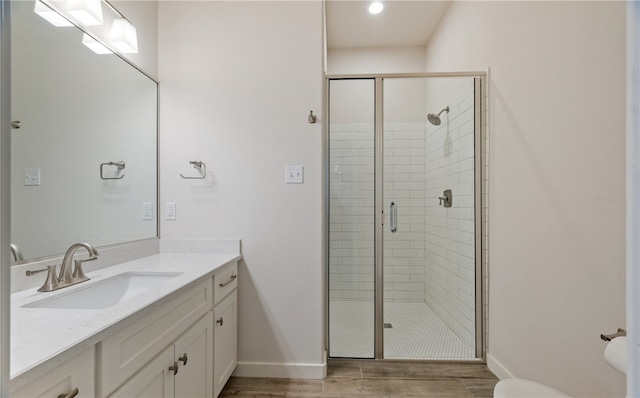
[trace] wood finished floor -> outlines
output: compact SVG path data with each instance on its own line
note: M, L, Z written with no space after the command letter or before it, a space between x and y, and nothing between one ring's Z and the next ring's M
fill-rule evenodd
M334 398L359 397L385 397L389 398L412 397L467 397L476 398L493 397L493 389L498 380L486 365L470 363L424 362L385 362L346 360L333 360L328 363L327 379L321 380L259 378L242 378L232 377L223 390L219 397L263 398L271 397L306 398L311 397Z

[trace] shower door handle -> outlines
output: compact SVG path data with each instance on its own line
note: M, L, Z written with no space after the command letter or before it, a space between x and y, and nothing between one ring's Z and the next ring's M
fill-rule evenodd
M397 231L397 207L395 203L396 202L391 202L390 209L390 230L393 234Z

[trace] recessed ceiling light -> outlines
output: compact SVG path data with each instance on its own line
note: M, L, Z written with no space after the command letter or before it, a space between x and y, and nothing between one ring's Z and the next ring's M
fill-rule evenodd
M382 3L380 2L373 2L369 7L369 9L368 9L371 14L376 14L380 13L383 9L384 7Z

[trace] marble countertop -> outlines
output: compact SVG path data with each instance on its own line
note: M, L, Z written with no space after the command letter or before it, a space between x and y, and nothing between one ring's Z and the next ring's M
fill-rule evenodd
M13 293L11 297L11 353L10 374L12 379L19 378L29 371L45 363L55 366L59 362L84 350L102 340L109 334L117 330L124 320L132 320L170 299L181 291L213 275L217 269L242 257L238 254L225 254L191 253L185 254L161 253L86 273L92 280L50 293L37 292L35 288ZM73 309L23 308L23 306L46 298L68 293L76 289L84 289L87 285L126 272L181 272L182 274L127 300L108 308L100 309ZM37 373L41 373L47 370L49 366L42 366ZM40 273L38 276L44 281L45 275Z

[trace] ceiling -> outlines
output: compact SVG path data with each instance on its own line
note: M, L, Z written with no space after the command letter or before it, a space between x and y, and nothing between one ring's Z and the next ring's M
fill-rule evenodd
M327 35L328 49L347 48L425 46L436 27L450 4L450 0L435 1L429 0L382 0L385 9L379 14L373 15L368 12L368 7L371 1L361 0L326 0Z

